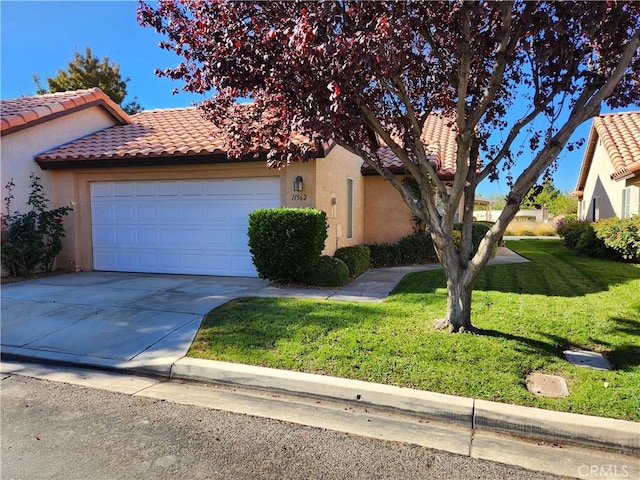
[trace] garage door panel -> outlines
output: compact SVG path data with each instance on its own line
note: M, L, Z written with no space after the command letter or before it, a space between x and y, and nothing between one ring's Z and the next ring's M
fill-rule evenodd
M276 207L280 205L279 177L252 179L157 181L97 182L91 185L94 258L94 269L101 270L159 273L179 273L248 276L257 276L247 244L248 214L257 208Z

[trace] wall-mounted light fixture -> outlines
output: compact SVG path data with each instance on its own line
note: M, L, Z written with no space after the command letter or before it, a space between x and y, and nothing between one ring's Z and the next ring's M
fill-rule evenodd
M301 192L303 189L303 178L300 176L296 176L293 183L293 191L297 192Z

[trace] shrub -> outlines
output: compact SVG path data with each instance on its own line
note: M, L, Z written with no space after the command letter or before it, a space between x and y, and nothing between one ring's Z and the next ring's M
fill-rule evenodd
M486 234L492 227L493 223L489 222L473 222L472 227L472 256L477 251L480 243ZM454 226L453 238L457 248L458 248L462 237L461 236L462 223L456 223ZM491 257L495 256L499 244L502 243L500 239L496 244L492 253Z
M430 235L424 232L418 232L402 238L399 242L392 244L375 244L369 245L372 266L377 268L426 263L431 263L437 260Z
M592 224L588 223L582 232L582 233L578 239L574 250L580 255L595 258L614 258L618 255L608 249L602 240L596 236L595 230L593 228Z
M566 222L558 226L558 233L563 239L566 246L574 251L581 237L590 227L590 222L577 220Z
M71 206L60 207L53 210L47 210L48 200L40 182L40 178L31 173L30 178L30 191L27 204L32 209L24 214L11 211L12 192L15 185L11 179L6 186L8 195L5 199L7 215L2 217L2 246L1 257L2 265L14 276L28 277L38 270L49 272L53 269L55 258L62 249L62 240L65 236L63 218L72 210Z
M254 264L260 277L276 281L291 282L303 282L317 265L327 237L327 224L325 212L308 208L276 208L272 209L257 209L249 215L249 245Z
M567 231L571 230L575 226L573 225L584 222L579 221L576 215L568 215L560 219L556 223L556 232L560 237L564 238Z
M349 270L349 276L354 278L359 276L370 268L371 262L371 255L369 247L362 245L357 246L345 247L338 249L333 256L343 261L347 266Z
M562 236L567 247L573 250L579 255L597 258L617 259L621 257L615 250L608 248L603 240L596 235L593 223L586 221L580 221L576 220L566 222L558 227L559 232L562 232Z
M607 247L617 252L624 259L637 262L640 261L640 216L623 219L613 218L603 219L593 224L593 228L597 237L602 240Z
M345 285L349 279L349 268L345 262L338 258L326 256L321 256L317 262L314 269L309 274L305 282L309 285L325 287L337 287Z
M383 243L385 244L372 244L368 245L371 257L371 266L375 268L394 266L402 265L400 254L400 250L397 244Z

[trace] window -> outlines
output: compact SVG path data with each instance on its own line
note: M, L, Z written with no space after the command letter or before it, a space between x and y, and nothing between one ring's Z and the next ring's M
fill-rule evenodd
M600 198L595 196L592 200L591 209L591 221L598 221L600 217Z
M640 193L640 188L636 186L632 186L625 188L622 192L622 203L621 218L627 218L639 213L640 213L640 198L639 191Z
M354 195L353 188L353 179L349 178L347 180L347 239L352 239L353 237L353 193Z
M622 192L622 213L621 217L626 218L630 216L631 206L631 187L626 187Z

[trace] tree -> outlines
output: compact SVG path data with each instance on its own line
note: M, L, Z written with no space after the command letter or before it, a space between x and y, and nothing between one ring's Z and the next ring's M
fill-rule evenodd
M426 223L447 279L448 303L446 319L439 323L454 332L472 331L471 301L474 282L530 188L555 161L577 127L600 112L603 101L613 109L640 100L639 3L629 2L284 2L202 2L194 0L166 0L154 7L141 2L138 12L139 22L168 37L160 46L185 58L178 66L158 73L185 82L184 91L215 94L200 105L204 113L227 133L231 158L246 155L263 143L270 146L270 166L313 157L314 147L294 145L290 133L300 132L317 141L331 140L358 155L396 188L414 214ZM473 255L471 238L473 209L476 187L484 178L497 179L503 171L510 172L517 161L524 161L524 170L511 180L505 208ZM428 114L443 115L457 131L456 173L452 184L445 186L419 137ZM375 153L380 143L388 145L420 187L417 195L380 162ZM454 215L462 201L464 218L459 248L453 240ZM253 99L250 109L237 104L238 98Z
M567 192L561 192L554 184L552 178L548 178L540 185L534 185L522 202L522 206L526 208L540 208L545 207L549 213L555 216L565 214L576 213L578 201Z
M101 61L92 55L91 47L86 47L84 56L76 50L73 61L69 62L66 70L59 69L57 75L46 79L48 89L41 87L39 75L34 75L34 80L38 94L61 92L98 87L110 98L120 106L127 94L127 84L130 80L129 78L123 79L120 73L120 66L105 56ZM135 97L132 101L122 106L123 110L129 114L137 113L143 110Z

